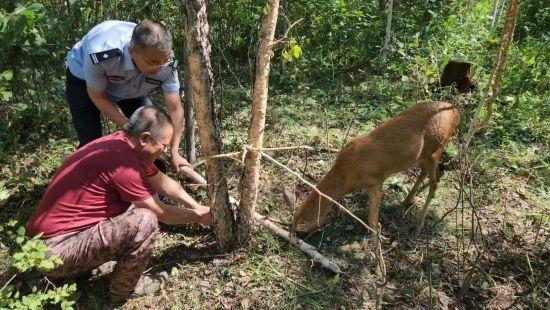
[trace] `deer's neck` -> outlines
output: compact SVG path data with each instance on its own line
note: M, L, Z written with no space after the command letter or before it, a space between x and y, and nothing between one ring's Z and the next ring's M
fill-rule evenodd
M343 195L351 191L351 189L343 171L339 171L333 167L316 187L321 192L336 201ZM320 195L315 191L312 191L303 205L314 210L321 210L321 215L327 214L333 204L333 202Z

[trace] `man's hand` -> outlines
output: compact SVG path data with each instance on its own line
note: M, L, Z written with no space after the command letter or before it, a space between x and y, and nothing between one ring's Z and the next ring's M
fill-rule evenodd
M192 209L195 210L198 214L200 216L200 220L199 223L207 227L211 227L211 226L213 222L213 217L210 208L202 206L200 207L202 208L196 208Z
M173 170L174 171L177 173L179 173L182 166L186 166L191 168L192 169L193 169L193 165L189 163L186 159L179 155L180 154L175 152L171 154L170 163Z

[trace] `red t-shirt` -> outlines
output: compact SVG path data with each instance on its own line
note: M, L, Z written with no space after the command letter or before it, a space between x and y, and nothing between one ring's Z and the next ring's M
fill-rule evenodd
M41 232L44 233L43 238L47 238L75 231L81 231L109 218L114 217L126 211L133 201L142 201L154 195L155 191L147 182L146 178L156 175L159 171L153 163L143 163L134 151L134 144L120 131L91 142L73 153L69 157L59 169L48 187L35 212L27 223L28 236L33 236Z

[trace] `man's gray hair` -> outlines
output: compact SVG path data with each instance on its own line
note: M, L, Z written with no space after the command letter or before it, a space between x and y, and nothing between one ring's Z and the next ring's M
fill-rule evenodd
M130 45L134 48L142 51L148 48L152 48L162 52L167 52L171 51L173 44L172 37L168 29L160 22L152 20L145 20L137 24L132 33Z
M163 134L163 129L168 125L173 126L172 121L167 113L163 110L154 106L142 106L133 113L128 122L124 127L123 130L128 137L139 137L142 133L147 132L151 133L152 138L156 140L162 138Z

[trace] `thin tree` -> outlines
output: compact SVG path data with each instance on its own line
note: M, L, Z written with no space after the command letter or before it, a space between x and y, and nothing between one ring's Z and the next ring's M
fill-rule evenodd
M482 100L480 101L476 110L469 129L464 139L462 147L466 150L474 135L478 130L487 125L493 113L493 105L498 96L508 54L509 49L512 42L516 25L519 7L517 0L510 0L507 11L501 36L496 53L495 61L491 75L487 85L485 88ZM484 107L488 109L485 117L481 120L481 112Z
M494 0L493 5L492 11L492 15L491 28L493 28L496 24L496 20L499 9L499 0Z
M187 14L187 21L185 27L186 51L189 69L188 77L191 79L192 97L196 113L202 155L207 158L221 153L222 144L219 127L214 111L214 82L210 58L211 46L208 37L209 27L206 10L205 0L186 0L185 5L185 10ZM214 229L221 251L226 251L232 248L234 244L233 234L234 230L234 218L230 207L226 181L224 174L225 169L221 158L214 158L206 160L206 173L208 185L208 192L214 217Z
M197 159L196 152L195 138L194 121L194 113L192 93L192 87L190 75L190 68L188 58L186 52L184 52L184 62L183 66L184 70L184 99L185 141L185 152L187 159L191 164L195 163ZM187 23L187 19L185 14L183 14L184 24L185 26ZM184 36L184 51L186 51L186 47L187 43Z
M498 22L500 19L504 10L505 5L506 1L507 0L502 0L501 4L500 2L500 7L496 16L494 19L494 24L493 26L498 24Z
M458 207L469 203L472 208L472 219L471 232L472 240L475 235L476 227L474 223L476 206L471 197L467 197L466 192L463 188L467 179L472 180L471 172L473 168L473 164L469 160L469 146L476 132L487 125L492 115L492 107L497 98L500 89L500 85L504 71L509 49L512 42L516 25L519 7L517 0L510 0L505 18L502 32L497 49L494 63L491 75L484 90L483 98L479 103L470 122L470 126L461 144L458 156L460 165L460 189L459 199L456 205L452 210L458 210ZM471 267L463 278L461 287L456 296L456 303L461 302L469 287L474 275L478 270L479 261L483 256L485 249L477 249L476 245L477 256L471 261L475 266ZM468 253L465 249L463 240L463 256L465 261ZM487 109L486 115L482 120L481 111L486 107ZM464 208L462 207L462 213L464 213ZM473 190L470 189L470 196Z
M268 96L268 87L270 67L275 30L277 22L279 9L279 0L267 0L263 14L259 40L259 46L256 58L256 70L253 91L252 110L247 142L250 148L246 154L244 164L245 164L244 173L241 179L240 188L241 199L240 206L240 211L238 214L238 231L237 236L239 245L246 245L249 241L257 197L259 178L261 153L258 150L262 147Z
M387 17L385 34L385 38L383 47L381 52L380 65L383 69L386 63L387 54L389 47L391 39L392 16L393 14L393 0L389 0L387 3Z

